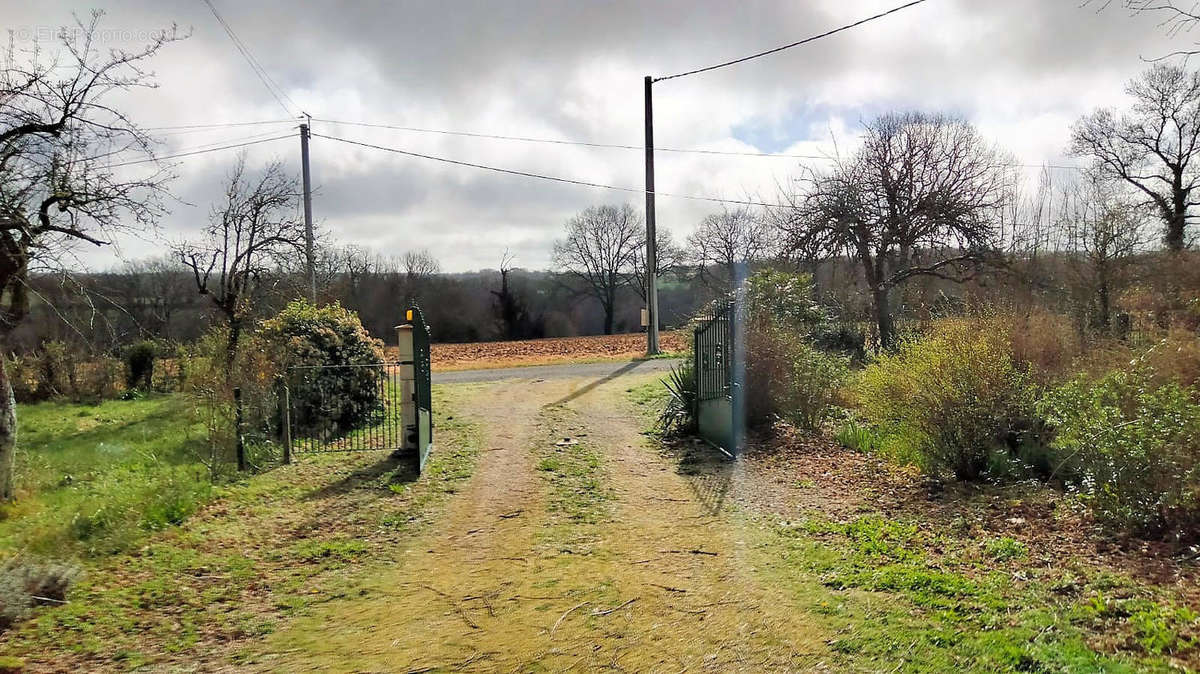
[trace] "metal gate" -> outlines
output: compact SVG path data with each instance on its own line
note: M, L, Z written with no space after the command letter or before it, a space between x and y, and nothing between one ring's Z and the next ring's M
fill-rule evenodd
M730 456L736 456L741 448L743 422L742 385L745 369L739 342L739 324L737 307L732 303L724 303L713 308L702 318L694 330L694 368L697 386L696 416L700 437Z
M419 469L423 471L432 447L433 438L431 375L430 330L419 307L414 305L406 314L406 318L412 326L414 385L413 397L416 409L416 442L419 458Z
M385 363L346 365L295 366L287 369L284 391L284 417L286 460L293 453L313 453L400 449L404 443L404 427L401 408L402 375L399 363Z

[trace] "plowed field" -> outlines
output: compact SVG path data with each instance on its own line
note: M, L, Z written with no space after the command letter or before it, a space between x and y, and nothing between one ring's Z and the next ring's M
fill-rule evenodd
M432 349L433 370L437 371L541 365L547 364L609 360L626 360L645 356L646 338L644 333L495 342L433 344ZM686 331L661 332L660 345L663 352L680 352L686 349L689 336Z

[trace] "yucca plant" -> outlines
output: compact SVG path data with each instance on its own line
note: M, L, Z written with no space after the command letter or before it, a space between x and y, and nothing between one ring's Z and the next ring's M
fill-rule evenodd
M694 432L696 425L695 415L698 391L693 360L687 359L678 367L673 366L668 377L663 382L670 395L664 408L659 416L658 425L660 432L665 435L676 434L686 434Z

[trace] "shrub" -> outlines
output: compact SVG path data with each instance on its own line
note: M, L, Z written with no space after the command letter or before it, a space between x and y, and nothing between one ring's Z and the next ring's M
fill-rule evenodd
M356 314L336 304L319 307L305 301L294 301L275 317L262 323L257 337L278 367L329 365L352 366L376 364L384 361L383 343L366 332ZM289 382L293 414L299 428L311 430L317 426L318 419L328 420L340 428L349 429L365 424L384 402L376 371L370 368L344 367L332 369L310 369Z
M795 334L808 336L816 332L827 320L826 312L815 302L812 278L809 274L764 270L751 275L746 281L745 302L747 314L751 321L759 323L768 322L775 327Z
M158 354L158 347L152 340L142 340L131 345L124 350L126 385L128 389L150 390L152 386L155 359Z
M15 355L10 358L6 358L5 365L16 401L20 403L38 402L47 398L49 394L42 391L39 386L39 368L40 364L36 356L26 356Z
M1082 377L1051 391L1039 405L1055 433L1051 445L1059 452L1061 465L1079 475L1079 487L1100 521L1114 527L1145 535L1169 535L1179 539L1200 539L1200 405L1196 404L1197 390L1172 382L1155 384L1153 373L1142 366L1129 371L1115 372L1093 383Z
M75 401L94 401L117 398L122 393L120 363L110 358L81 358L78 348L62 342L52 340L43 343L35 353L22 356L14 356L6 361L15 398L20 402L37 402L57 398L65 398Z
M1077 358L1085 352L1082 334L1068 317L1041 309L1036 309L1025 313L1005 315L1002 319L1008 326L1012 342L1012 357L1019 364L1028 369L1031 375L1042 382L1059 381L1067 377Z
M860 374L854 388L861 414L869 421L908 437L917 436L916 447L923 468L934 474L949 470L957 479L974 480L984 475L997 453L1006 453L1024 440L1033 424L1035 389L1025 372L1013 363L1011 338L998 320L948 319L936 322L926 338L904 342L897 353L883 356Z
M827 354L813 346L813 337L825 333L827 313L815 302L811 275L766 270L755 273L747 281L745 295L746 319L745 343L746 352L745 394L747 422L752 425L765 423L781 418L802 428L813 429L823 420L834 399L837 386L847 370L846 359Z
M746 381L746 413L749 424L761 424L779 417L803 429L815 429L825 417L835 401L838 387L848 371L848 365L845 358L828 354L815 348L802 336L764 322L755 322L747 330Z
M40 394L46 398L51 398L71 395L75 390L76 371L77 367L76 350L61 341L52 341L43 342L38 352L37 363L37 387Z

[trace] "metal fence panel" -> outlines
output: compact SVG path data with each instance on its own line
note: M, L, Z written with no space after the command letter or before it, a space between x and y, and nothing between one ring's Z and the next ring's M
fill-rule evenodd
M287 437L292 454L400 449L403 444L404 431L401 414L401 371L397 363L384 363L358 365L299 366L288 368L286 380L286 411Z

